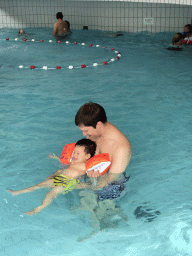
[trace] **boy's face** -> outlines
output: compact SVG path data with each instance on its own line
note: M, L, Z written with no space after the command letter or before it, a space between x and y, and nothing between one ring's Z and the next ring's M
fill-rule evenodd
M84 163L92 156L89 154L85 153L85 147L83 146L75 146L75 148L73 152L72 163Z

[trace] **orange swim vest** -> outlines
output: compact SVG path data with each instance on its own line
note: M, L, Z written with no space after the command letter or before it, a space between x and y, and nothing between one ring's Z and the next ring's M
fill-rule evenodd
M108 153L101 153L103 154L99 154L92 157L88 160L87 161L85 165L86 166L86 170L87 172L92 171L99 171L102 176L108 169L109 169L111 164L110 160L109 155Z
M61 154L60 161L62 164L69 164L71 162L72 154L74 150L75 146L76 143L70 143L72 144L67 144L65 145Z
M85 163L86 171L88 172L94 170L92 171L96 171L98 170L102 176L108 169L109 169L111 164L110 160L109 155L108 153L103 153L94 156L87 160L86 165ZM60 161L63 164L69 164L71 161L74 148L76 143L70 143L72 144L67 144L65 145L61 154Z

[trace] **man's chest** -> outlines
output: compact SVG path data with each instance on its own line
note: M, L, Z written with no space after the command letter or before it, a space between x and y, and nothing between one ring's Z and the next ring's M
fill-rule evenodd
M112 143L105 141L98 141L97 144L96 154L107 153L110 155L112 155L113 150L113 146Z

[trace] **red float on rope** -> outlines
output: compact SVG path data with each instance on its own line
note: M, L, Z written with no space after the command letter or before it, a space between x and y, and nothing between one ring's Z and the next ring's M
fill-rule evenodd
M116 59L120 59L119 55L118 57L117 55Z
M6 38L7 42L9 39L10 38Z
M114 51L114 48L111 48L111 51Z
M119 51L117 54L121 54Z
M74 44L77 44L77 42L74 42Z
M86 66L87 65L83 64L82 63L81 68L85 68Z
M103 63L104 65L108 65L106 64L109 62L105 61Z
M35 66L33 65L30 66L31 69L35 69Z
M56 41L59 43L61 43L61 41Z
M27 39L23 39L23 41L27 41Z
M90 44L88 45L91 47L94 45Z
M40 42L44 42L44 40L40 40Z
M61 67L60 66L56 66L56 69L61 69Z

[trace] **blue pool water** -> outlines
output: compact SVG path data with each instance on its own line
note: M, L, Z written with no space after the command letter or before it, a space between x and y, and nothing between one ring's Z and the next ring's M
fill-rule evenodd
M104 32L94 31L74 31L68 40L72 43L76 41L87 45L91 44L95 47L54 42L48 43L52 38L50 29L27 29L27 42L22 41L23 37L17 36L17 30L1 29L0 34L0 50L1 54L0 65L0 110L1 116L0 135L1 141L0 154L1 158L0 187L1 206L0 211L0 256L40 256L87 255L106 256L110 255L125 256L183 256L192 255L192 224L191 220L192 200L191 172L192 166L191 157L192 123L191 119L192 105L191 99L192 95L191 48L186 46L180 53L166 50L171 41L172 33L151 34L147 33L129 34L116 38L106 37ZM131 176L126 189L115 202L120 208L126 218L118 215L110 215L100 220L100 230L96 227L97 223L90 212L79 210L80 200L78 192L74 191L64 196L60 195L50 206L40 213L30 217L24 214L40 204L47 191L44 189L14 197L5 189L21 189L39 183L59 168L59 163L55 160L47 158L50 153L60 154L64 145L82 138L82 135L74 123L75 114L81 105L89 101L97 102L102 105L106 110L109 121L116 125L131 141L133 149L133 155L125 173ZM121 59L108 64L93 67L68 69L69 64L77 67L83 64L90 66L94 63L102 63L116 56L111 48L121 52ZM51 67L62 66L61 70L52 69L48 70L39 69L44 66ZM36 69L31 70L29 65L35 65ZM30 42L32 38L39 42ZM46 41L40 43L41 38ZM21 70L20 65L26 67ZM9 41L4 40L9 37ZM13 40L17 37L18 41Z

